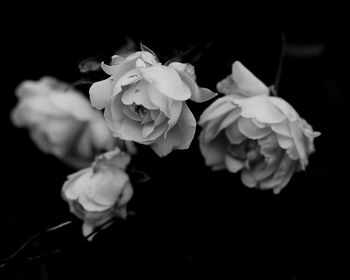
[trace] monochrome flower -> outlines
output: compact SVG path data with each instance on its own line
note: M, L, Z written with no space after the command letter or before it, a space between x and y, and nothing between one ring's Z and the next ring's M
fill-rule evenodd
M128 176L125 170L131 159L130 155L117 149L106 153L99 156L93 164L88 168L79 171L73 174L69 175L67 180L64 184L62 190L62 197L69 203L70 211L84 221L83 230L84 237L91 234L95 228L100 226L110 219L117 216L123 218L127 215L126 209L127 205L133 194L133 189Z
M275 194L279 193L286 185L295 171L306 168L308 161L308 157L314 150L313 139L321 134L313 131L310 125L305 120L301 118L291 105L281 98L269 96L269 89L239 62L234 62L233 67L233 74L228 78L218 84L218 89L227 95L219 98L206 109L201 116L199 123L203 128L200 135L200 149L205 159L206 165L210 166L215 170L226 169L234 173L241 171L241 180L245 186L263 189L272 189Z
M137 52L125 58L118 56L113 56L111 65L102 64L102 68L110 77L105 80L94 83L90 89L90 98L92 106L98 109L105 109L104 113L107 124L115 136L124 140L128 140L151 146L159 156L164 156L176 149L187 149L193 140L196 126L196 121L185 101L190 99L196 102L203 102L215 96L210 90L198 87L195 81L194 69L192 65L175 62L165 65L161 64L153 52L146 47L142 47L142 51Z
M15 91L19 101L11 113L11 119L16 126L28 128L32 139L43 152L52 154L65 161L75 167L80 168L89 165L99 151L112 149L115 141L100 112L92 108L87 99L80 93L72 89L69 89L69 85L50 77L44 77L38 81L23 81Z

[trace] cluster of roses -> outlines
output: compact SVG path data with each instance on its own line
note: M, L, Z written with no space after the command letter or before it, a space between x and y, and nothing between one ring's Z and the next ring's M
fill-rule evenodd
M33 140L44 152L51 153L78 169L83 169L69 176L62 189L63 198L69 203L71 212L83 220L83 234L87 236L113 216L125 217L127 204L134 193L127 170L132 155L138 153L134 142L150 146L161 158L176 149L188 149L194 137L197 122L185 101L204 102L216 97L216 93L197 85L193 65L175 62L163 66L151 50L142 46L141 50L126 57L116 55L112 57L111 65L102 63L102 70L111 77L93 84L90 89L90 102L81 94L67 85L52 78L46 77L37 82L25 81L16 89L19 102L12 113L12 120L18 126L28 127ZM308 157L314 150L313 139L320 134L314 131L287 102L278 97L270 96L270 89L239 62L234 62L232 68L232 74L217 84L217 91L225 96L220 96L200 115L199 124L202 128L199 138L200 149L206 164L214 170L226 169L234 173L240 171L242 181L244 185L261 189L272 189L276 195L286 186L294 172L305 168L308 163ZM98 110L104 109L104 116Z

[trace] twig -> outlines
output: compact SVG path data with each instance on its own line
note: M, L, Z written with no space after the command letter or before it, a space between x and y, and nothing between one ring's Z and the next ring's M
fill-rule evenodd
M56 230L71 224L73 222L71 221L67 221L60 224L49 228L39 232L35 234L22 244L13 254L6 258L0 260L0 268L4 267L5 266L11 261L15 259L20 253L34 241L41 236L46 233L48 233Z
M282 71L285 54L286 39L285 34L282 30L281 32L281 48L279 60L279 63L275 80L274 84L272 88L272 91L274 95L277 95L279 85Z

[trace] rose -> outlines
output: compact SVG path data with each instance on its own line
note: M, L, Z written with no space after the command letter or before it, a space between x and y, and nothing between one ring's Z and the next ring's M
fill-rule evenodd
M112 56L112 65L102 64L102 69L111 76L105 80L94 83L90 89L90 98L92 105L98 109L105 109L104 113L106 121L114 136L151 146L159 156L164 156L176 149L187 149L193 140L196 125L196 121L185 101L190 99L196 102L203 102L215 96L210 90L199 88L195 81L194 69L192 65L175 62L165 65L160 64L153 52L142 46L142 50L124 58L117 56Z
M69 203L70 211L84 221L83 228L83 232L84 236L91 234L95 228L101 226L113 217L118 216L122 218L126 218L126 207L133 194L133 190L127 174L125 170L131 159L130 155L117 149L99 156L91 167L82 170L68 176L68 180L64 184L62 188L62 197Z
M91 107L87 99L77 91L70 90L68 85L49 77L45 77L37 81L23 81L16 90L16 94L19 99L18 103L11 113L11 117L14 124L20 127L29 127L31 137L42 151L52 154L74 166L79 168L87 166L91 163L95 156L99 151L112 149L115 141L104 121L102 114L98 111Z
M311 128L286 101L280 98L268 96L270 90L239 62L234 62L233 67L233 73L231 77L218 84L218 88L228 95L214 101L202 114L199 122L203 129L200 134L200 149L205 159L206 165L210 166L215 170L226 169L234 173L241 171L241 179L244 185L263 189L272 189L275 194L279 193L286 185L295 171L306 168L308 161L308 157L314 150L313 139L320 134Z

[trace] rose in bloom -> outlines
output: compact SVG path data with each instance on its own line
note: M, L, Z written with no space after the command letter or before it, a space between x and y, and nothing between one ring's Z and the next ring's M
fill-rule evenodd
M25 127L29 128L31 137L42 151L52 154L74 166L79 168L88 166L93 161L94 157L99 151L112 149L115 141L100 112L91 107L90 103L83 95L76 91L72 90L67 91L68 85L49 77L45 77L38 81L25 81L16 89L16 94L19 99L18 103L11 113L11 117L14 124L20 127Z
M281 98L269 96L269 89L239 62L234 62L232 75L218 84L218 89L227 95L214 101L202 114L199 122L203 129L200 135L200 148L205 160L206 164L215 170L226 169L234 173L241 171L241 179L244 185L261 189L272 189L275 194L279 193L286 185L295 171L304 170L308 163L308 157L314 150L313 139L318 135L305 120L301 118L291 105Z
M91 167L82 170L68 176L68 180L64 184L62 190L62 197L69 203L70 211L84 221L83 228L83 232L84 236L91 234L95 228L101 226L112 218L117 216L122 218L126 218L126 207L133 194L133 189L130 183L129 178L125 170L131 159L130 155L117 149L103 154L98 157Z
M142 51L134 53L126 58L118 56L113 56L111 65L102 64L102 68L110 77L105 80L94 83L90 89L90 96L91 104L98 109L105 109L104 113L107 124L115 136L125 140L129 140L151 146L159 156L164 156L176 149L187 149L192 141L195 133L196 121L185 101L189 99L196 102L203 102L215 96L210 90L198 87L195 81L194 69L192 65L175 62L166 65L162 65L151 50L142 46Z

